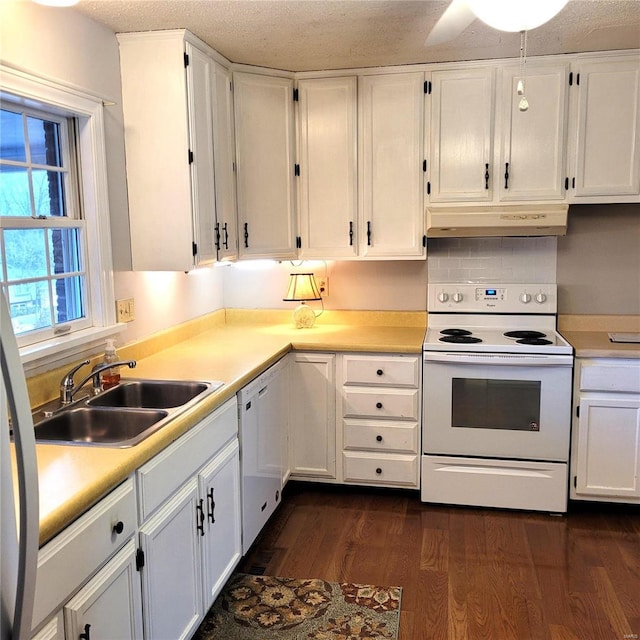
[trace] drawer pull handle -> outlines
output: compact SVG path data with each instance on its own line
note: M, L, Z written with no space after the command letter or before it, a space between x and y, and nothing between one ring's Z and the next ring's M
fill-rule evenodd
M121 521L117 521L113 526L112 531L116 534L121 534L124 530L124 523Z
M378 369L376 372L378 376L382 376L384 372L383 371L382 369Z
M90 640L90 629L91 625L89 624L85 624L83 633L79 634L79 640Z
M376 438L376 439L378 442L382 442L383 438L381 435L377 435Z
M382 409L383 406L381 402L377 402L376 404L376 408L378 409Z
M378 467L377 469L376 467L376 474L381 475L382 473L382 469Z

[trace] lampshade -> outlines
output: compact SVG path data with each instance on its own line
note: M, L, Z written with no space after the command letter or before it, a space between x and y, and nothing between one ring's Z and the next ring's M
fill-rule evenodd
M315 322L316 315L313 310L304 303L308 300L321 300L320 294L313 273L297 273L295 274L290 274L290 278L288 288L284 301L301 301L301 304L293 311L293 321L296 328L312 328Z
M495 29L510 32L516 32L530 30L542 25L555 16L566 5L568 0L467 0L472 12L481 20Z
M288 288L286 295L283 299L285 301L294 301L321 300L321 298L313 273L297 273L290 274L290 278Z

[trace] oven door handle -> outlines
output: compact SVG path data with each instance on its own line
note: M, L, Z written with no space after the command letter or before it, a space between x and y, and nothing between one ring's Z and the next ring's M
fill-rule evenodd
M506 354L464 353L423 352L423 357L424 363L428 362L448 364L483 365L506 366L560 366L571 367L573 364L573 357L568 355L546 355L542 354L538 355L533 354L527 355Z

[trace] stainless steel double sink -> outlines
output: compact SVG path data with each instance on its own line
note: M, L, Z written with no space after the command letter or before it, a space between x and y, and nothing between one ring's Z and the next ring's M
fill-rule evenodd
M181 381L141 379L123 379L118 385L93 397L76 402L68 407L63 407L41 420L38 414L34 417L36 441L49 444L76 444L122 448L135 446L167 424L171 420L222 386L222 382Z

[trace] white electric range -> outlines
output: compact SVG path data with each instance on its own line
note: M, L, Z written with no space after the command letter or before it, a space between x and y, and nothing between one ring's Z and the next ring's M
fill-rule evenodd
M568 488L568 462L571 416L571 391L573 349L556 330L557 310L557 289L555 284L436 284L428 285L428 326L423 349L423 444L421 494L423 501L561 512L566 511Z

